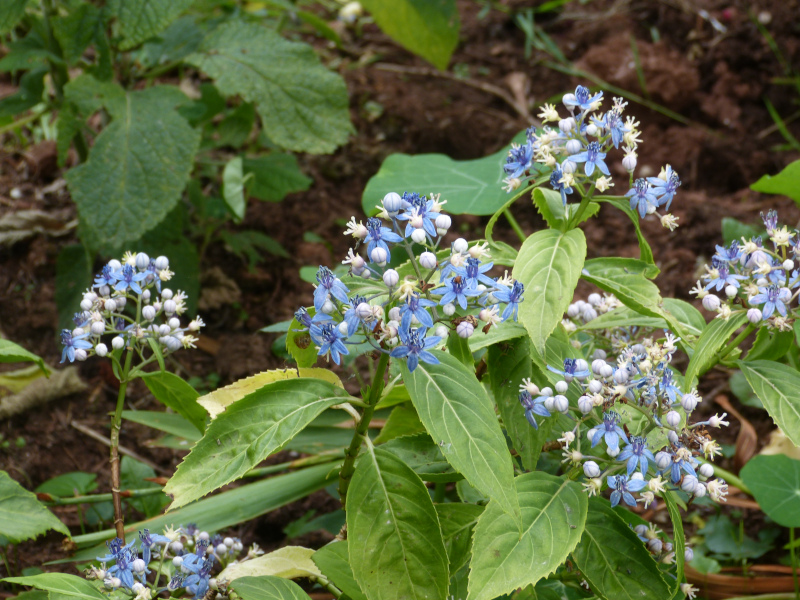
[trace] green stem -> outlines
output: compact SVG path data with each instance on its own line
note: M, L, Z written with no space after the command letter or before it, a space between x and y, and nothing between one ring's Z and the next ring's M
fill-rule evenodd
M321 575L315 575L308 578L318 584L334 596L334 598L338 600L342 595L344 593L336 587L333 583L323 576Z
M118 448L119 444L119 436L127 386L129 381L128 377L134 352L128 348L122 374L116 408L111 422L110 443L111 491L114 510L114 521L117 537L125 540L120 487L120 469Z
M350 444L345 453L345 459L340 471L339 490L342 506L346 508L346 496L355 467L355 460L360 450L363 439L367 434L369 425L374 412L375 406L379 401L384 384L384 377L390 356L385 353L381 353L369 392L367 400L367 406L361 414L361 419L357 424Z
M790 550L794 588L795 598L800 600L800 583L798 580L797 567L798 569L797 561L797 557L794 543L795 539L795 528L790 526Z
M754 330L757 327L750 322L745 329L724 348L721 352L717 354L718 359L717 362L722 362L732 350L739 346L739 344L747 338Z
M39 499L47 505L54 505L59 506L63 505L90 504L105 502L113 500L112 493L106 493L102 494L98 494L68 497L60 497L47 494L44 495L40 494ZM163 491L161 487L153 487L144 489L120 491L120 495L126 498L138 498L157 494ZM42 497L47 495L47 499Z
M511 212L509 208L503 209L503 214L509 223L511 227L517 235L521 242L523 242L528 238Z
M574 216L570 221L569 225L569 229L575 228L580 222L580 220L585 211L593 197L594 189L595 191L594 183L592 183L590 188L586 194L582 198L579 206Z
M2 134L12 130L18 127L21 127L28 124L36 121L43 116L45 111L40 112L35 112L10 123L4 126L0 127L0 134Z

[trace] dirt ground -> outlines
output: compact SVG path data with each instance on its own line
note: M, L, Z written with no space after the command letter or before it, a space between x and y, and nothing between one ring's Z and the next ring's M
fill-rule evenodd
M784 223L797 226L800 212L790 199L757 194L747 187L765 173L773 174L799 156L776 148L784 143L765 106L766 98L784 118L798 111L798 89L774 81L786 74L755 22L760 20L777 43L786 64L800 66L800 3L796 0L729 1L715 0L597 0L568 3L560 13L537 15L537 23L577 67L635 94L644 95L631 48L634 39L647 92L653 101L683 116L683 123L631 102L628 109L643 124L638 173L655 175L666 162L680 173L683 185L672 207L681 225L674 233L647 219L643 226L663 273L656 280L664 295L688 299L695 269L706 261L721 238L720 220L724 215L755 223L760 211L777 207ZM444 78L392 42L374 26L366 26L360 38L347 33L343 51L318 45L325 61L335 61L349 88L352 119L357 132L348 144L331 156L299 156L301 167L315 181L310 189L275 205L251 200L242 229L256 229L274 238L290 251L291 259L267 260L252 273L220 243L211 244L202 267L207 282L221 269L240 289L239 302L203 314L210 351L185 352L177 356L189 375L218 374L222 384L284 363L270 351L275 335L257 333L263 326L290 318L296 307L309 303L313 287L299 279L300 266L337 263L349 248L340 221L361 213L361 192L389 153L444 153L456 159L473 159L496 151L530 123L507 101L481 88L486 83L539 103L589 82L548 67L549 57L534 48L526 59L524 34L504 12L495 9L479 20L482 2L459 1L462 23L461 40L451 62L466 79ZM25 437L25 447L0 454L0 467L31 488L56 475L77 469L97 473L101 491L108 489L107 448L69 425L75 419L96 431L105 432L115 395L113 378L98 359L78 366L90 391L57 400L47 407L0 422L0 432L8 438ZM75 241L73 232L59 237L38 235L0 253L0 329L5 336L56 364L60 358L54 290L56 257L63 246ZM49 143L21 148L7 135L0 149L0 215L27 208L47 210L66 223L76 216ZM239 528L237 534L268 548L287 543L281 529L313 507L320 512L334 510L337 504L323 491ZM605 210L586 226L590 257L608 255L637 256L636 238L625 215ZM153 430L125 423L121 441L169 472L180 461L181 453L144 446ZM20 546L21 568L62 557L60 535L52 534ZM732 402L756 428L761 443L773 426L764 412ZM514 212L526 233L544 226L532 206L520 200ZM468 237L481 237L485 218L454 216L455 230ZM133 386L129 403L139 409L158 407L142 385ZM707 378L703 385L706 392L726 383L722 374ZM625 193L622 166L615 160L618 193ZM332 247L302 239L304 232L314 232ZM70 526L77 525L74 511L56 511ZM537 3L507 0L503 7L529 7ZM734 419L727 435L732 443L741 426ZM499 235L511 241L514 234L501 222ZM321 534L301 542L320 545L326 538ZM5 79L0 94L14 91L11 81ZM788 128L800 137L797 121Z

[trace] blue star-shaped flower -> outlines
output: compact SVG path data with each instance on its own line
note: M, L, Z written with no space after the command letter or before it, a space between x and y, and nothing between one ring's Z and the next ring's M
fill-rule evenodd
M762 311L762 319L767 320L773 313L776 309L781 316L786 317L787 313L786 304L782 297L781 287L780 289L777 284L773 284L767 287L758 287L760 293L754 296L750 300L750 304L754 306L763 304Z
M141 294L142 292L139 282L147 277L147 272L136 272L132 266L128 265L124 265L121 269L115 272L114 275L117 280L113 287L118 291L123 292L129 289L137 294Z
M444 285L446 289L441 298L439 304L444 305L450 303L457 302L462 309L467 309L467 298L482 294L478 290L469 288L467 281L460 276L455 276L445 281ZM435 291L436 295L443 294L439 291Z
M87 332L78 336L73 336L71 331L67 329L63 329L61 335L61 340L64 347L62 351L62 355L60 363L64 363L67 358L70 362L74 362L75 358L75 350L80 349L87 350L92 348L92 344L85 339L90 335Z
M529 423L536 429L538 429L538 424L534 416L537 415L544 417L549 417L552 415L544 405L545 396L541 396L534 399L528 390L522 390L519 395L519 400L525 411L525 416Z
M523 301L524 285L520 282L514 281L511 288L496 284L498 287L490 293L499 301L507 304L501 316L503 321L507 320L511 315L516 322L518 314L519 303Z
M680 179L677 173L673 171L671 166L667 165L665 169L664 178L658 177L648 177L647 180L653 187L653 192L659 199L659 206L666 205L666 210L669 210L671 202L681 183Z
M630 492L636 492L640 491L648 484L643 480L630 480L624 475L608 476L607 481L609 487L614 490L611 495L611 506L616 507L622 499L628 506L636 507L636 501Z
M369 217L366 224L367 232L366 240L368 243L368 248L367 255L371 257L372 252L376 247L380 247L386 251L388 258L391 254L387 242L392 243L402 242L402 238L390 229L384 226L381 220L375 217Z
M604 175L609 176L610 172L604 161L606 153L601 151L600 143L593 141L588 144L586 150L570 157L570 160L576 163L585 163L584 170L587 177L590 177L593 173L596 166Z
M504 171L509 178L517 178L524 174L531 167L533 160L533 146L529 141L519 146L512 146L508 154L506 162L503 166Z
M320 312L329 294L336 299L345 304L349 302L348 296L349 290L327 267L320 266L316 276L318 284L314 292L314 306L317 312Z
M319 346L318 356L323 356L329 353L335 364L340 364L340 355L348 355L349 351L342 341L344 337L335 323L330 322L319 324L312 324L309 331L311 337L315 344Z
M623 429L619 426L620 416L614 411L609 411L603 415L603 422L594 427L590 431L592 442L591 447L593 448L599 443L601 439L604 439L609 449L615 450L619 448L619 442L621 438L625 443L630 443L626 434Z
M649 461L656 462L652 453L646 446L646 442L645 438L637 436L632 436L630 443L620 453L617 457L618 461L623 462L627 461L627 474L629 478L638 466L642 475L646 475L649 467Z
M641 178L634 181L634 187L624 195L630 198L630 208L634 210L638 210L640 217L644 218L648 212L648 207L658 208L659 203L658 199L646 179Z
M565 98L563 102L566 107L570 109L577 107L584 111L588 110L592 103L601 100L603 96L603 91L599 92L593 96L588 88L578 85L574 94L575 98Z
M412 317L416 317L419 323L426 328L433 327L433 319L426 308L437 306L435 302L420 297L419 293L410 293L406 299L406 303L400 308L401 316L400 331L408 331L412 321Z
M429 364L440 364L438 358L427 350L441 343L441 338L437 336L426 338L426 329L418 328L405 332L400 329L399 334L402 344L391 351L390 356L394 358L407 358L407 362L409 371L413 372L418 365L420 360Z
M572 187L565 184L560 181L564 175L559 165L556 165L551 174L549 182L552 188L560 193L563 205L567 205L567 195L571 194L573 191Z

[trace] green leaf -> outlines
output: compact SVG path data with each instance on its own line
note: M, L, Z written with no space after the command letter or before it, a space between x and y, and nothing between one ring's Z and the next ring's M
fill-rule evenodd
M218 89L228 96L238 94L247 102L253 102L261 118L264 131L276 144L291 150L315 153L328 153L346 142L352 129L349 118L347 89L342 78L322 65L311 47L303 43L288 41L275 32L237 19L221 25L208 34L199 51L188 56L186 60L213 78Z
M289 580L273 576L263 576L259 577L244 577L233 581L230 587L244 600L309 600L309 596L295 583Z
M388 451L367 444L366 452L358 459L346 500L349 560L355 579L368 598L395 599L444 600L447 594L449 576L447 553L440 533L437 515L427 489L420 479L404 462Z
M142 378L150 391L161 403L175 411L194 425L202 434L205 430L206 412L197 402L199 395L188 383L178 376L168 372L156 372L146 374Z
M155 471L150 467L128 456L122 456L120 467L121 489L134 489L161 488L159 484L146 480L156 477ZM148 518L159 515L169 501L164 493L136 498L124 499L125 503L129 504L141 512Z
M764 408L763 404L753 391L744 374L740 371L735 371L731 376L728 383L732 392L743 405L755 408Z
M297 546L285 546L274 551L246 561L234 562L223 569L218 578L233 581L245 577L274 576L289 579L304 577L318 577L321 573L311 559L315 551L308 548Z
M24 577L7 577L1 581L21 585L30 586L63 596L78 598L84 600L107 600L107 597L83 577L60 573L41 573L37 575Z
M472 335L468 340L470 346L470 350L474 353L482 349L498 343L517 338L523 336L527 336L527 331L524 326L510 319L490 328L489 333Z
M12 543L18 543L25 540L32 539L52 529L70 537L69 529L43 505L39 502L34 494L26 490L9 476L5 471L0 471L0 532Z
M452 331L446 338L446 346L449 353L468 368L473 369L475 364L475 362L467 339L461 337Z
M42 102L42 98L44 91L44 78L48 71L47 67L37 67L25 73L20 79L18 91L14 94L6 97L0 100L0 118L7 117L13 117L33 107Z
M38 365L41 370L45 375L49 375L49 370L43 359L36 355L26 350L20 346L8 340L0 338L0 363L32 362Z
M66 15L52 19L53 33L62 49L64 59L70 66L79 60L88 46L103 27L103 22L101 10L89 3L81 3Z
M120 245L136 239L163 219L179 201L191 171L200 136L173 108L187 99L178 89L165 86L156 86L140 91L131 92L107 102L107 108L114 120L97 138L86 163L68 171L66 177L81 218L98 245Z
M684 571L686 540L684 534L682 516L675 500L671 492L667 492L661 495L665 502L673 527L673 538L676 567L676 593L679 589L679 585L684 581Z
M79 244L72 244L62 248L56 260L55 297L59 315L59 327L70 329L74 327L72 319L82 299L84 291L93 284L92 273L92 265L85 247Z
M455 573L468 564L470 558L472 543L472 532L477 521L484 510L483 506L461 503L446 503L435 505L445 546L449 560L450 568L450 573Z
M528 421L519 400L519 385L523 378L531 378L533 374L533 365L531 359L530 339L525 337L489 347L487 361L489 384L507 432L526 470L535 470L543 444L546 442L555 419L540 419L539 429L535 429Z
M203 40L204 34L197 24L193 16L185 16L175 20L158 38L153 38L142 46L142 63L151 68L171 62L180 60L198 49ZM208 99L208 87L215 90L211 84L201 84L201 94L206 88L205 98ZM218 111L225 109L224 100ZM218 94L216 97L222 100Z
M800 527L800 461L792 459L782 453L773 455L758 455L749 460L741 471L740 476L752 493L762 510L773 520L783 527Z
M23 16L28 0L5 0L0 6L0 35L4 35L13 29Z
M198 432L196 427L184 417L178 414L159 411L151 411L137 410L135 411L122 411L122 418L175 436L192 443L196 442L202 437ZM190 445L185 445L183 449L189 449Z
M741 242L742 238L750 239L759 236L765 236L766 232L762 227L758 227L746 224L731 217L723 217L721 222L722 236L724 244L728 245L733 241Z
M764 193L784 195L793 199L795 203L800 204L800 160L796 160L785 167L781 172L774 176L766 175L762 177L755 183L750 186L753 190Z
M731 315L727 320L717 318L710 322L699 337L685 374L686 389L690 389L696 386L697 380L717 362L717 353L722 350L730 338L739 328L747 323L747 318L745 310Z
M527 330L536 350L543 354L546 340L562 319L565 311L572 300L573 294L580 277L586 253L586 239L581 229L574 229L566 233L550 229L539 231L528 237L520 249L513 271L513 277L525 286L524 301L519 306L519 319Z
M194 0L112 0L110 5L112 12L117 18L117 22L119 34L123 38L119 45L121 50L129 50L163 31L184 11L191 5Z
M669 328L669 324L663 317L645 316L627 307L623 306L598 316L597 318L579 326L578 330L612 329L622 327L636 326L657 329ZM694 336L700 336L706 326L706 322L701 313L692 305L679 299L665 298L663 302L663 309L668 312L678 321L682 324L684 330Z
M564 205L560 193L548 188L536 187L533 191L532 196L534 205L545 220L551 229L555 229L559 231L566 232L571 220L579 208L579 204L570 204ZM590 202L584 211L579 222L574 224L574 227L584 222L599 212L600 206L595 202Z
M522 513L522 529L495 502L491 501L478 520L474 533L468 600L490 600L524 586L534 584L560 566L578 543L583 532L587 511L587 498L577 483L540 472L519 475L515 481Z
M352 600L367 600L354 578L352 570L350 566L347 540L332 542L315 552L311 558L326 577L331 581Z
M252 185L250 189L250 195L260 200L274 202L280 201L289 193L308 190L313 180L306 176L299 168L296 156L285 153L271 153L271 154L254 158L245 158L243 164L245 173L253 175Z
M363 0L362 4L371 15L383 32L409 51L422 57L441 70L446 69L451 56L458 43L459 25L459 15L455 0L398 0L388 3L383 0Z
M497 421L493 406L472 370L467 368L452 356L436 351L432 351L441 362L436 365L421 362L413 372L409 372L406 362L401 360L400 366L404 382L419 416L435 443L440 445L447 461L477 489L494 500L518 522L519 506L513 487L513 466L502 431Z
M298 368L306 368L313 367L317 361L318 351L310 336L309 332L293 317L286 338L286 349L297 364ZM313 308L308 309L309 315L313 316L315 312Z
M96 475L91 473L77 471L60 475L50 479L38 486L35 490L36 493L45 493L61 497L65 497L88 494L97 488Z
M738 365L756 395L762 402L765 408L776 424L796 446L800 446L800 373L791 367L772 361L754 361L750 362L738 361Z
M793 331L779 331L769 330L766 326L758 329L755 341L745 357L746 361L759 360L778 360L785 356L795 342L795 335Z
M74 138L81 129L84 120L78 116L77 111L72 104L65 102L59 112L56 125L57 147L57 163L59 167L63 168L66 164L69 149Z
M220 146L230 146L234 148L239 148L247 141L253 128L255 121L255 109L252 103L246 102L240 105L222 120L217 129L218 135L217 144Z
M425 431L424 426L421 422L413 406L399 405L394 408L382 429L380 435L374 439L376 444L381 444L402 436L414 435Z
M64 88L65 99L74 105L81 114L88 117L101 107L124 98L125 93L122 87L113 82L101 81L89 74L82 74L66 84Z
M434 443L428 434L426 432L396 438L384 444L381 449L389 451L400 459L424 481L445 483L458 481L463 479L462 475L454 471L451 466L445 459L443 453L445 449Z
M280 449L324 410L347 400L348 394L338 386L316 379L299 378L270 383L235 403L210 423L204 437L178 467L177 471L165 488L166 492L174 497L173 508L182 506L240 477L272 453Z
M631 600L648 597L657 598L670 598L670 588L664 580L655 561L634 532L610 506L605 499L592 498L589 503L585 529L580 542L573 552L576 565L595 593L608 600Z
M246 208L245 185L245 178L243 170L243 162L241 157L235 157L225 165L222 178L223 182L223 196L228 207L236 220L241 221L244 216Z
M610 198L599 201L608 202L627 215L633 224L635 229L636 234L640 249L640 260L650 265L655 265L654 257L650 246L641 230L640 220L637 212L631 209L628 198Z

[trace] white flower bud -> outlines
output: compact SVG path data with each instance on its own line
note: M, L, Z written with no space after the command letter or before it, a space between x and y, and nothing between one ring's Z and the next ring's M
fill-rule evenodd
M131 567L133 571L137 573L143 573L146 567L144 560L140 558L136 558L131 564Z
M122 583L120 578L115 577L106 578L104 582L108 588L109 587L116 589L120 587L121 587Z
M613 448L608 447L610 448L607 448L607 453L609 457L614 458L620 453L620 449L619 447Z
M681 422L681 416L678 412L674 411L669 411L666 416L666 422L670 427L675 428L679 427Z
M147 303L149 302L151 297L151 293L149 289L147 289L142 292L141 296L144 302Z
M605 364L601 369L600 374L603 378L608 378L612 377L615 373L613 366L609 364Z
M423 268L431 270L436 268L437 264L437 259L435 254L431 252L426 251L421 254L419 258L419 263Z
M411 237L412 241L418 244L422 244L426 242L427 237L426 233L424 229L420 228L421 229L416 229L411 233Z
M563 414L567 413L569 409L569 402L566 396L559 394L554 397L554 406L557 411Z
M397 192L388 192L383 199L383 206L387 213L390 217L395 216L405 206L405 202Z
M541 389L540 394L543 396L548 397L553 396L553 392L552 388L548 387L546 387Z
M125 344L124 340L121 336L117 336L112 339L112 348L116 350L122 349L123 348Z
M81 302L80 304L80 308L84 311L90 311L93 306L93 302L90 300L84 298Z
M342 335L346 336L348 331L348 326L347 322L343 321L337 325L339 331Z
M360 276L364 279L370 279L372 275L371 271L367 269L365 269L361 272Z
M554 412L555 410L555 400L553 396L547 396L544 401L544 405L546 409L550 412Z
M449 331L447 327L443 325L440 325L435 328L434 334L436 337L440 337L443 341L444 340L448 337L449 333Z
M757 308L752 308L747 311L747 317L748 321L752 324L758 324L762 321L763 315L761 310Z
M158 331L161 336L167 336L171 333L171 328L166 324L160 324L162 325L158 326Z
M586 323L590 322L598 317L598 312L591 306L586 308L583 312L581 316L582 320Z
M149 266L150 260L149 256L146 254L141 252L136 255L135 264L136 268L140 270L140 271L144 271Z
M443 306L443 311L446 316L451 316L455 313L456 309L454 304L452 303L448 303Z
M161 298L163 301L168 300L173 298L173 292L172 290L168 288L164 288L161 293Z
M699 400L698 395L691 393L686 393L681 398L681 405L687 413L691 413L696 407Z
M113 270L120 270L122 267L122 263L115 259L113 259L108 262L108 266Z
M91 324L91 333L95 335L102 335L105 330L105 325L104 321L96 321Z
M661 554L663 547L663 543L659 538L655 538L647 540L647 547L650 552L654 554Z
M177 554L183 550L183 545L181 542L176 540L170 543L170 549L173 553Z
M173 351L173 352L181 349L182 345L181 341L176 337L172 336L168 336L164 338L162 343L166 346L168 350Z
M169 261L167 257L163 256L159 256L155 261L155 266L157 270L161 271L169 268Z
M216 550L217 554L223 554L227 553L228 548L227 547L224 543L221 543L216 546L215 550Z
M168 324L171 329L178 329L180 326L180 321L177 317L173 317L169 319Z
M600 476L601 471L599 467L596 462L592 461L586 461L583 466L584 475L588 478L595 478Z
M567 389L568 389L569 385L566 381L559 381L554 386L557 393L563 394L566 393Z
M107 346L103 343L96 344L95 351L97 355L98 356L103 357L107 355L108 354L108 350Z
M589 136L593 136L591 137L597 136L598 132L598 128L594 123L590 123L586 128L585 132Z
M450 216L445 214L440 214L435 220L435 225L438 230L444 230L445 232L450 229L451 225L452 225L452 221Z
M114 299L109 299L104 302L104 309L110 312L115 312L117 309L117 305Z
M713 466L707 463L703 463L697 470L698 474L706 478L712 477L714 473Z
M566 142L565 148L568 154L573 155L579 153L582 149L582 145L580 141L576 139L571 139Z
M383 247L376 246L370 254L370 260L380 266L384 266L388 259L388 253Z
M368 319L372 317L372 308L369 304L365 302L360 302L355 308L355 313L358 318L364 320Z
M687 493L693 493L698 486L698 482L697 478L691 475L685 475L681 483L681 490Z
M589 392L593 394L599 394L602 390L602 383L596 379L592 379L589 383L587 388Z
M464 253L468 251L468 242L463 238L457 238L453 243L452 247L454 252L460 253Z
M393 269L388 269L383 275L383 281L386 286L390 288L394 288L399 282L400 277L397 271Z
M569 118L561 119L558 124L559 128L562 132L567 133L573 130L576 124L574 118L570 117Z
M626 368L618 368L613 374L613 379L615 383L620 384L625 384L628 379L628 374Z
M686 547L684 551L684 556L685 562L690 562L692 561L694 557L694 553L692 548Z
M786 287L781 287L778 294L778 299L787 304L791 298L792 294L791 290Z
M727 298L733 298L737 295L738 291L738 288L737 288L733 285L727 285L724 290Z
M568 174L574 174L577 169L577 164L573 161L568 158L562 162L561 167L563 173Z
M208 584L210 589L217 590L219 589L219 585L217 579L212 577L213 578L209 578Z
M75 352L75 360L80 361L85 361L88 356L86 350L82 349L76 349Z
M586 360L582 359L577 359L575 362L575 367L576 371L580 372L584 371L588 371L589 366ZM577 379L584 380L586 376L582 376Z
M392 307L394 308L390 309L388 314L389 320L395 321L399 322L401 319L401 311L399 307Z
M592 410L594 405L592 399L589 397L584 395L579 398L578 403L578 407L582 414L588 414Z
M794 261L790 259L786 259L783 263L782 265L785 271L790 271L795 268L794 267Z
M572 319L576 318L580 313L581 312L577 303L573 303L568 306L567 313L566 313L569 318Z
M720 306L720 300L715 294L709 294L702 299L702 305L707 311L714 312L718 310Z
M110 293L110 287L107 285L103 285L98 288L98 292L99 296L104 297L108 297Z
M243 546L242 542L238 541L235 541L233 546L233 550L237 552L239 552L243 550Z
M458 324L456 331L459 337L466 339L472 336L474 329L473 325L467 321L463 321Z
M565 107L569 107L572 103L576 102L576 98L574 94L575 93L567 93L562 97L562 101Z
M154 319L156 315L156 311L154 307L150 305L143 307L142 312L142 316L145 320L150 321Z
M177 309L177 305L175 301L170 299L171 300L166 300L163 304L163 308L165 315L169 316L175 313Z
M658 452L655 456L655 461L657 466L659 470L664 470L670 467L672 460L671 456L666 452Z
M637 163L637 156L633 153L627 153L622 160L623 167L628 173L632 173L636 169Z
M225 537L227 538L224 538L223 542L228 548L232 548L234 544L234 540L230 537Z

